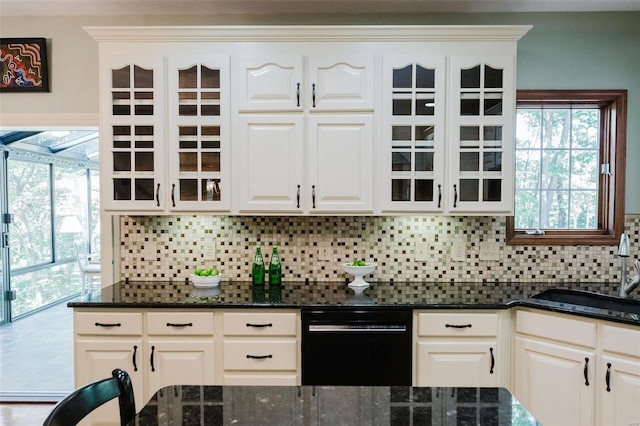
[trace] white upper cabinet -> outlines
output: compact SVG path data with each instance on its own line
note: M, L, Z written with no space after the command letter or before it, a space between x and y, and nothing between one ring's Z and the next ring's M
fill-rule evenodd
M330 55L319 55L311 56L274 54L265 56L243 56L238 58L239 79L238 86L238 108L240 112L311 111L372 111L374 106L374 61L372 55L354 55L350 56ZM307 71L303 72L305 62Z
M101 84L105 88L102 100L101 155L101 189L103 208L111 212L141 212L158 213L180 211L229 211L231 203L231 192L229 84L229 58L224 56L193 56L135 55L119 54L101 58Z
M308 57L308 78L303 89L306 101L310 111L374 111L374 57L370 55L351 55L347 56L329 55L317 55Z
M142 57L134 55L101 56L100 69L102 122L101 127L101 207L108 211L119 210L132 211L145 210L157 212L166 209L165 160L166 143L164 121L164 68L162 58L150 57Z
M237 142L235 153L240 160L236 160L236 164L243 163L239 169L240 178L235 181L239 189L240 211L260 211L301 212L303 207L301 195L303 182L304 146L303 119L301 115L252 115L239 115L236 138Z
M315 214L343 212L348 213L373 213L373 168L374 146L373 139L374 76L373 56L282 55L239 57L238 63L240 76L239 107L236 129L234 165L239 176L237 180L240 186L238 205L240 212ZM299 70L306 61L307 71L303 73Z
M308 179L305 193L307 206L311 212L373 212L373 119L372 115L315 115L309 118L308 163Z
M303 57L299 55L275 55L271 56L242 56L238 58L238 108L240 112L263 111L300 111L304 108L302 99L303 69Z
M101 197L105 213L163 214L207 212L223 214L387 214L506 215L514 212L515 85L517 42L531 27L525 26L188 26L180 27L85 27L100 44L101 135Z
M384 56L383 61L383 78L381 146L381 209L388 212L403 211L443 212L444 208L443 197L445 174L445 150L446 146L445 111L446 106L445 87L445 58L424 56Z
M170 194L169 209L175 211L229 211L231 204L230 125L229 96L229 58L225 56L171 56L168 61L168 105L169 145L168 154L169 188Z
M450 61L451 84L450 89L449 131L449 188L447 188L447 210L452 213L481 213L514 214L514 191L515 169L514 157L515 141L515 56L453 56Z

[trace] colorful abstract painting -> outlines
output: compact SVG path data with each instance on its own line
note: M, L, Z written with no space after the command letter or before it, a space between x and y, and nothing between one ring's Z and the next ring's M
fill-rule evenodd
M49 92L48 77L48 68L46 51L46 40L43 38L1 38L0 43L0 91L26 92L41 91Z

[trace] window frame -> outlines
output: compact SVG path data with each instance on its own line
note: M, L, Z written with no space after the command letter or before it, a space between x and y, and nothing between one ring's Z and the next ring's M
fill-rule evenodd
M578 230L566 229L558 230L544 229L544 235L527 235L524 230L515 229L515 217L510 215L506 219L506 244L511 245L617 245L621 234L624 230L625 198L627 95L627 90L518 90L516 96L516 107L565 106L599 106L602 114L600 133L601 134L599 160L600 164L609 164L610 175L599 173L598 208L598 230Z

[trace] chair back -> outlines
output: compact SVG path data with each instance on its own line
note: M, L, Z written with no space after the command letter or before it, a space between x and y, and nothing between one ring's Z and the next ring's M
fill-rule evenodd
M87 269L87 268L89 261L88 256L84 242L76 242L75 244L75 248L78 264L79 267L81 272Z
M132 384L129 376L124 370L116 369L112 373L112 377L88 384L76 390L57 404L44 422L43 426L72 426L77 424L92 411L111 400L117 397L119 401L120 421L122 426L128 425L135 417L135 404Z

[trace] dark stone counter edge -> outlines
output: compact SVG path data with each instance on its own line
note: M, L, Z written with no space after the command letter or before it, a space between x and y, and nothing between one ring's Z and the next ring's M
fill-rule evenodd
M634 319L631 315L620 312L544 300L528 299L518 299L503 303L459 303L451 304L441 303L435 304L431 303L373 304L316 304L310 303L302 304L280 303L226 303L222 302L208 303L156 303L98 302L68 302L67 306L71 308L112 309L208 309L250 309L254 308L285 309L313 309L334 310L355 309L388 310L408 309L413 310L449 310L453 309L472 310L501 310L516 307L527 307L560 313L633 325L640 327L640 320Z

